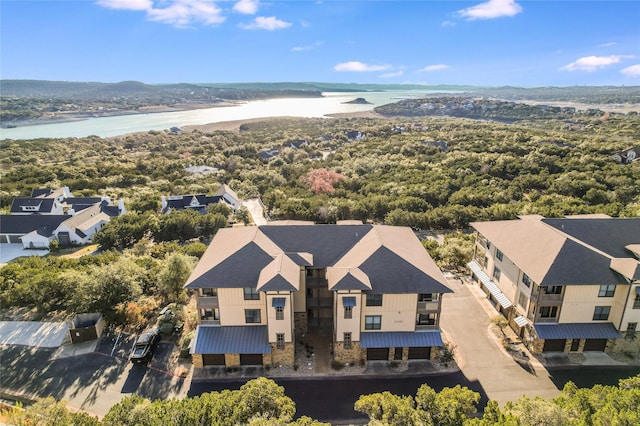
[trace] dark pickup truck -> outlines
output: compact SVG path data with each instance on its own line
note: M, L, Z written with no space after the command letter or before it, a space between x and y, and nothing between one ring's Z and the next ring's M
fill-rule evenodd
M157 328L153 328L144 332L138 336L132 349L129 359L134 363L145 363L149 361L157 344L160 340L160 335Z

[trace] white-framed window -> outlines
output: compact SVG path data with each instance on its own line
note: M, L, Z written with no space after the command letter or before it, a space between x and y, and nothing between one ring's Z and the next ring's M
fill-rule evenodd
M275 307L276 316L276 320L284 320L284 308L282 307Z
M201 308L200 310L201 320L219 320L220 318L219 313L219 309L217 308Z
M216 297L217 295L217 289L215 288L201 288L200 290L200 294L201 296L212 297Z
M531 283L531 278L525 273L523 273L521 281L525 286L530 287Z
M544 306L539 308L540 317L543 318L555 318L557 317L558 307L556 306Z
M501 250L497 249L496 250L496 258L501 261L503 261L503 252Z
M501 274L501 270L497 267L494 266L493 277L496 281L499 281L500 279Z
M344 306L344 319L352 319L353 311L352 307L350 306Z
M276 336L276 348L279 350L283 350L285 347L285 337L284 333L277 333Z
M352 345L352 333L350 332L345 332L343 336L343 345L344 349L351 349Z

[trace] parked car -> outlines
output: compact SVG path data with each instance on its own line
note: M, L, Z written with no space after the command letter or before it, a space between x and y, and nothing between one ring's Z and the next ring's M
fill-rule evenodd
M160 340L159 330L156 328L152 328L140 334L137 338L132 349L129 359L134 363L145 363L150 360L157 344Z

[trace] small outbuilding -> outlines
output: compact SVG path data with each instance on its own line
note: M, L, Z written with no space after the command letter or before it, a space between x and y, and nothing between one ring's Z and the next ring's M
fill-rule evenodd
M105 325L105 321L100 313L87 313L76 315L73 319L69 333L72 343L80 343L97 339L102 335Z

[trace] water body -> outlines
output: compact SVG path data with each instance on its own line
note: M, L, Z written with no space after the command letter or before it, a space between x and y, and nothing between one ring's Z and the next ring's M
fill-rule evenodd
M79 121L25 126L0 130L0 139L12 139L16 140L46 138L84 137L92 135L103 137L109 137L138 132L144 132L152 130L162 130L190 125L201 125L210 123L267 117L287 116L300 117L322 117L328 114L358 112L371 110L377 106L394 102L404 98L416 98L428 93L424 91L389 91L387 92L326 92L322 98L290 98L248 102L237 106L218 107L176 112L154 113L92 118ZM344 104L359 97L365 98L370 104Z

